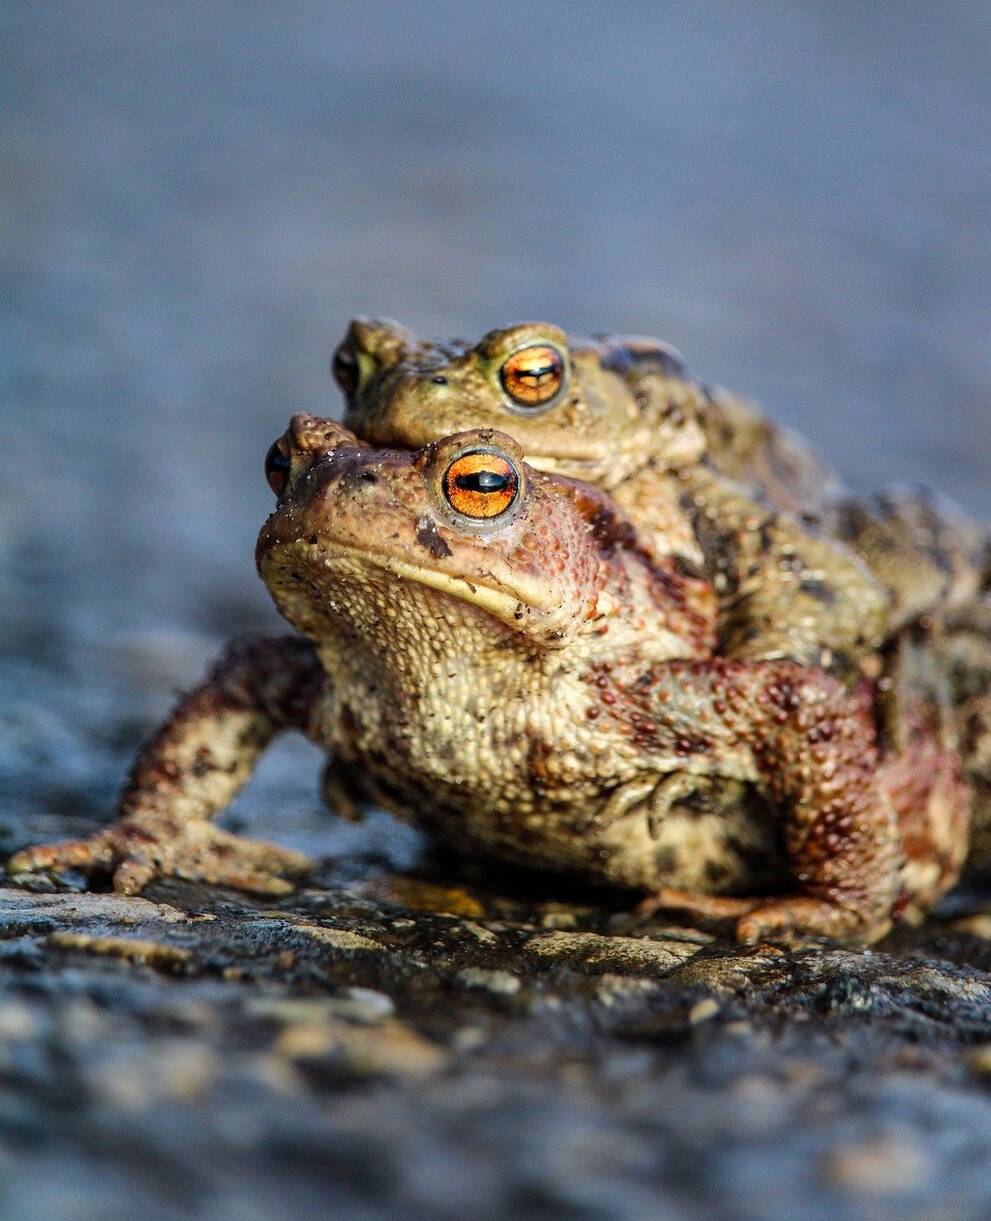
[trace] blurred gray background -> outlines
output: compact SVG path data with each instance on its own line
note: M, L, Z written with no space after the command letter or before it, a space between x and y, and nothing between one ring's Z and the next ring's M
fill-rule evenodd
M395 3L4 0L0 8L0 312L0 858L23 844L86 833L107 819L136 744L226 635L278 622L252 566L254 538L273 501L262 474L263 453L294 411L337 411L328 358L352 313L390 314L423 332L475 336L506 321L547 318L575 332L617 329L657 334L680 347L699 374L750 395L814 440L858 490L901 479L934 482L991 522L991 3L794 3ZM809 1170L821 1151L911 1128L924 1162L885 1162L927 1216L949 1216L945 1197L987 1200L986 1099L922 1076L892 1053L881 1070L856 1037L816 1054L822 1077L809 1076L798 1022L795 1090L772 1083L782 1051L756 1033L748 1053L735 1033L696 1052L622 1044L580 1090L518 1066L529 1031L423 1098L420 1090L217 1093L195 1107L137 1113L77 1101L160 1062L155 1022L177 996L208 996L233 1035L226 1062L237 1073L248 984L165 984L128 1027L131 974L73 965L54 973L20 946L16 925L0 941L27 994L61 1005L92 992L118 1025L81 1025L98 1045L75 1056L33 1034L0 1112L0 1212L16 1218L170 1216L255 1217L284 1215L295 1182L305 1215L323 1216L343 1197L361 1218L395 1214L366 1193L411 1190L449 1205L410 1216L464 1215L465 1191L482 1211L497 1184L537 1203L525 1215L565 1216L553 1200L587 1201L568 1217L638 1217L671 1204L671 1217L908 1217L831 1194ZM313 853L336 886L358 867L405 869L421 849L416 835L380 813L359 826L326 817L315 800L316 751L289 739L271 752L226 824ZM552 1063L588 1018L582 1005L548 1017L532 1063ZM853 989L842 1003L850 1014L872 993ZM934 1022L904 1037L937 1042Z
M109 794L135 738L129 717L151 720L224 634L277 620L253 571L252 543L272 501L261 472L262 455L294 410L338 411L328 358L352 313L390 314L422 332L474 336L513 319L546 318L575 331L618 329L658 334L679 346L698 373L750 395L810 437L861 490L898 478L933 482L991 518L991 86L991 6L985 3L522 3L175 3L7 1L2 7L3 278L3 443L0 447L0 594L20 716L25 800L51 802L33 783L60 777L77 802L71 751L52 744L88 718L87 740L120 739L104 788ZM91 788L95 765L88 755L77 771Z

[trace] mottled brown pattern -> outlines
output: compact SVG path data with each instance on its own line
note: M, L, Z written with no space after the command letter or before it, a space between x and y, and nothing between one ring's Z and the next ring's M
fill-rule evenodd
M299 728L331 752L327 794L347 817L371 800L415 821L459 850L652 891L657 903L733 914L742 940L805 932L871 940L885 931L894 912L922 910L950 885L958 872L970 797L955 748L950 654L940 655L930 628L886 657L890 684L861 679L849 687L820 668L782 659L726 657L715 653L715 590L656 550L601 490L527 466L514 440L489 428L434 441L413 452L374 450L332 422L296 416L285 438L290 465L285 490L258 540L258 567L285 618L312 639L254 639L234 645L203 686L186 698L140 757L122 802L123 820L86 842L27 850L12 861L15 869L68 865L113 873L117 888L134 891L158 874L175 874L278 894L306 864L298 856L219 832L207 820L231 799L266 742L281 728ZM469 446L486 445L512 468L520 490L511 511L488 519L459 515L444 497L444 471ZM784 572L807 579L809 562L773 545L783 514L773 513L739 538L740 555L771 555ZM922 768L934 777L929 786L905 782Z
M415 447L466 427L498 427L515 436L532 465L584 479L611 491L664 571L702 570L716 594L719 652L748 659L785 657L852 677L883 634L889 594L851 550L816 527L815 514L825 509L839 484L799 441L771 424L753 405L691 379L678 353L659 340L633 336L600 336L591 341L570 340L559 328L540 322L493 330L476 344L433 344L388 321L356 319L341 347L361 373L343 385L348 404L345 422L372 443ZM566 358L566 386L547 407L527 412L507 398L499 372L512 354L533 345L551 345ZM606 542L616 525L609 514L595 525Z
M516 436L531 463L592 481L610 490L657 554L703 567L718 593L719 652L740 658L782 657L819 666L853 681L884 636L933 611L967 604L988 566L987 535L945 501L922 490L888 490L868 502L844 497L838 479L801 441L766 418L752 403L691 378L679 353L660 340L639 336L599 336L589 341L573 339L549 323L527 323L493 330L476 344L427 341L386 320L358 319L340 345L361 373L345 386L348 425L376 444L415 446L466 427L495 425ZM542 411L523 412L504 395L498 372L510 353L538 343L553 345L567 357L567 390Z

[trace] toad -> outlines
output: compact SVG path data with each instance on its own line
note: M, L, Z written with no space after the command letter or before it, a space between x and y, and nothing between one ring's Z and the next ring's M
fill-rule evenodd
M371 801L413 821L458 850L648 892L663 906L692 907L731 917L741 941L801 933L873 941L906 903L926 907L956 879L966 844L969 800L958 757L928 713L925 653L904 655L905 733L896 753L879 750L869 683L849 688L821 668L787 659L722 657L717 653L715 588L676 554L658 554L603 490L525 462L516 441L489 428L466 431L407 450L375 450L332 421L298 415L270 451L265 468L278 502L257 540L257 568L296 636L244 639L227 652L204 683L185 697L138 758L123 794L118 821L88 839L25 849L9 861L11 872L68 868L110 875L119 891L136 893L157 877L174 875L273 895L287 892L308 864L296 852L234 836L210 821L229 803L274 735L289 728L304 733L332 756L326 789L342 814ZM709 813L679 804L701 776L740 784L753 798Z
M345 423L373 444L414 447L467 427L499 427L517 438L530 465L590 481L608 490L664 561L708 575L719 597L719 653L739 659L786 658L826 669L849 681L874 664L877 646L899 628L933 610L965 606L975 596L987 565L985 533L944 502L920 492L893 491L869 501L845 497L836 477L796 436L772 424L753 404L691 378L678 352L658 339L607 335L576 341L548 323L528 323L492 330L476 343L425 341L393 321L356 319L334 355L333 372L347 402Z

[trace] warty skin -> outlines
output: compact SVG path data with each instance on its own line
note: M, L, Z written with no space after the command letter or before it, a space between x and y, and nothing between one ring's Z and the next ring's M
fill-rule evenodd
M410 451L375 450L334 422L298 415L269 455L269 474L280 500L258 538L257 565L280 610L302 636L248 639L227 653L204 684L187 696L140 756L122 799L120 820L89 840L27 849L9 863L14 872L67 866L112 874L116 888L133 894L158 875L193 877L266 893L283 893L307 865L296 853L232 836L209 821L232 799L268 741L281 729L296 728L328 750L332 761L328 788L345 814L373 800L465 851L644 890L661 904L734 917L741 940L806 933L869 941L884 933L896 908L930 905L958 874L969 807L958 756L918 717L904 749L926 762L928 782L906 796L903 755L879 755L870 684L848 688L821 669L788 661L716 656L717 595L710 581L655 551L603 491L526 465L514 440L486 428L458 434ZM744 801L707 808L703 795L710 781L737 785ZM906 866L905 819L930 845Z

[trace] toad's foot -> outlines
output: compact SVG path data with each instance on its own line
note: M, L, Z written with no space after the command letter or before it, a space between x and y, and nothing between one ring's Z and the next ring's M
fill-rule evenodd
M635 909L639 917L648 917L659 911L678 911L705 919L735 921L735 937L742 943L753 944L763 941L788 941L807 936L820 936L841 940L854 934L857 940L871 942L880 938L888 929L890 921L878 922L874 928L865 929L858 915L836 904L806 896L768 897L727 897L662 887L657 893L647 897Z
M635 912L638 917L646 918L660 911L677 911L704 918L720 920L737 919L751 912L765 903L765 899L708 895L703 893L662 886L657 892L647 897L637 905Z
M738 941L749 944L765 941L789 941L807 936L822 937L838 940L853 939L861 943L874 943L890 929L890 919L878 919L866 926L859 915L836 904L801 895L784 897L762 902L736 922L736 936Z
M142 814L116 823L86 839L40 845L22 850L9 859L6 868L11 875L76 868L86 874L111 874L115 892L137 895L155 878L173 877L230 887L256 894L275 896L291 893L295 885L288 879L308 872L311 862L302 854L265 842L244 839L202 820L182 822L167 814Z

